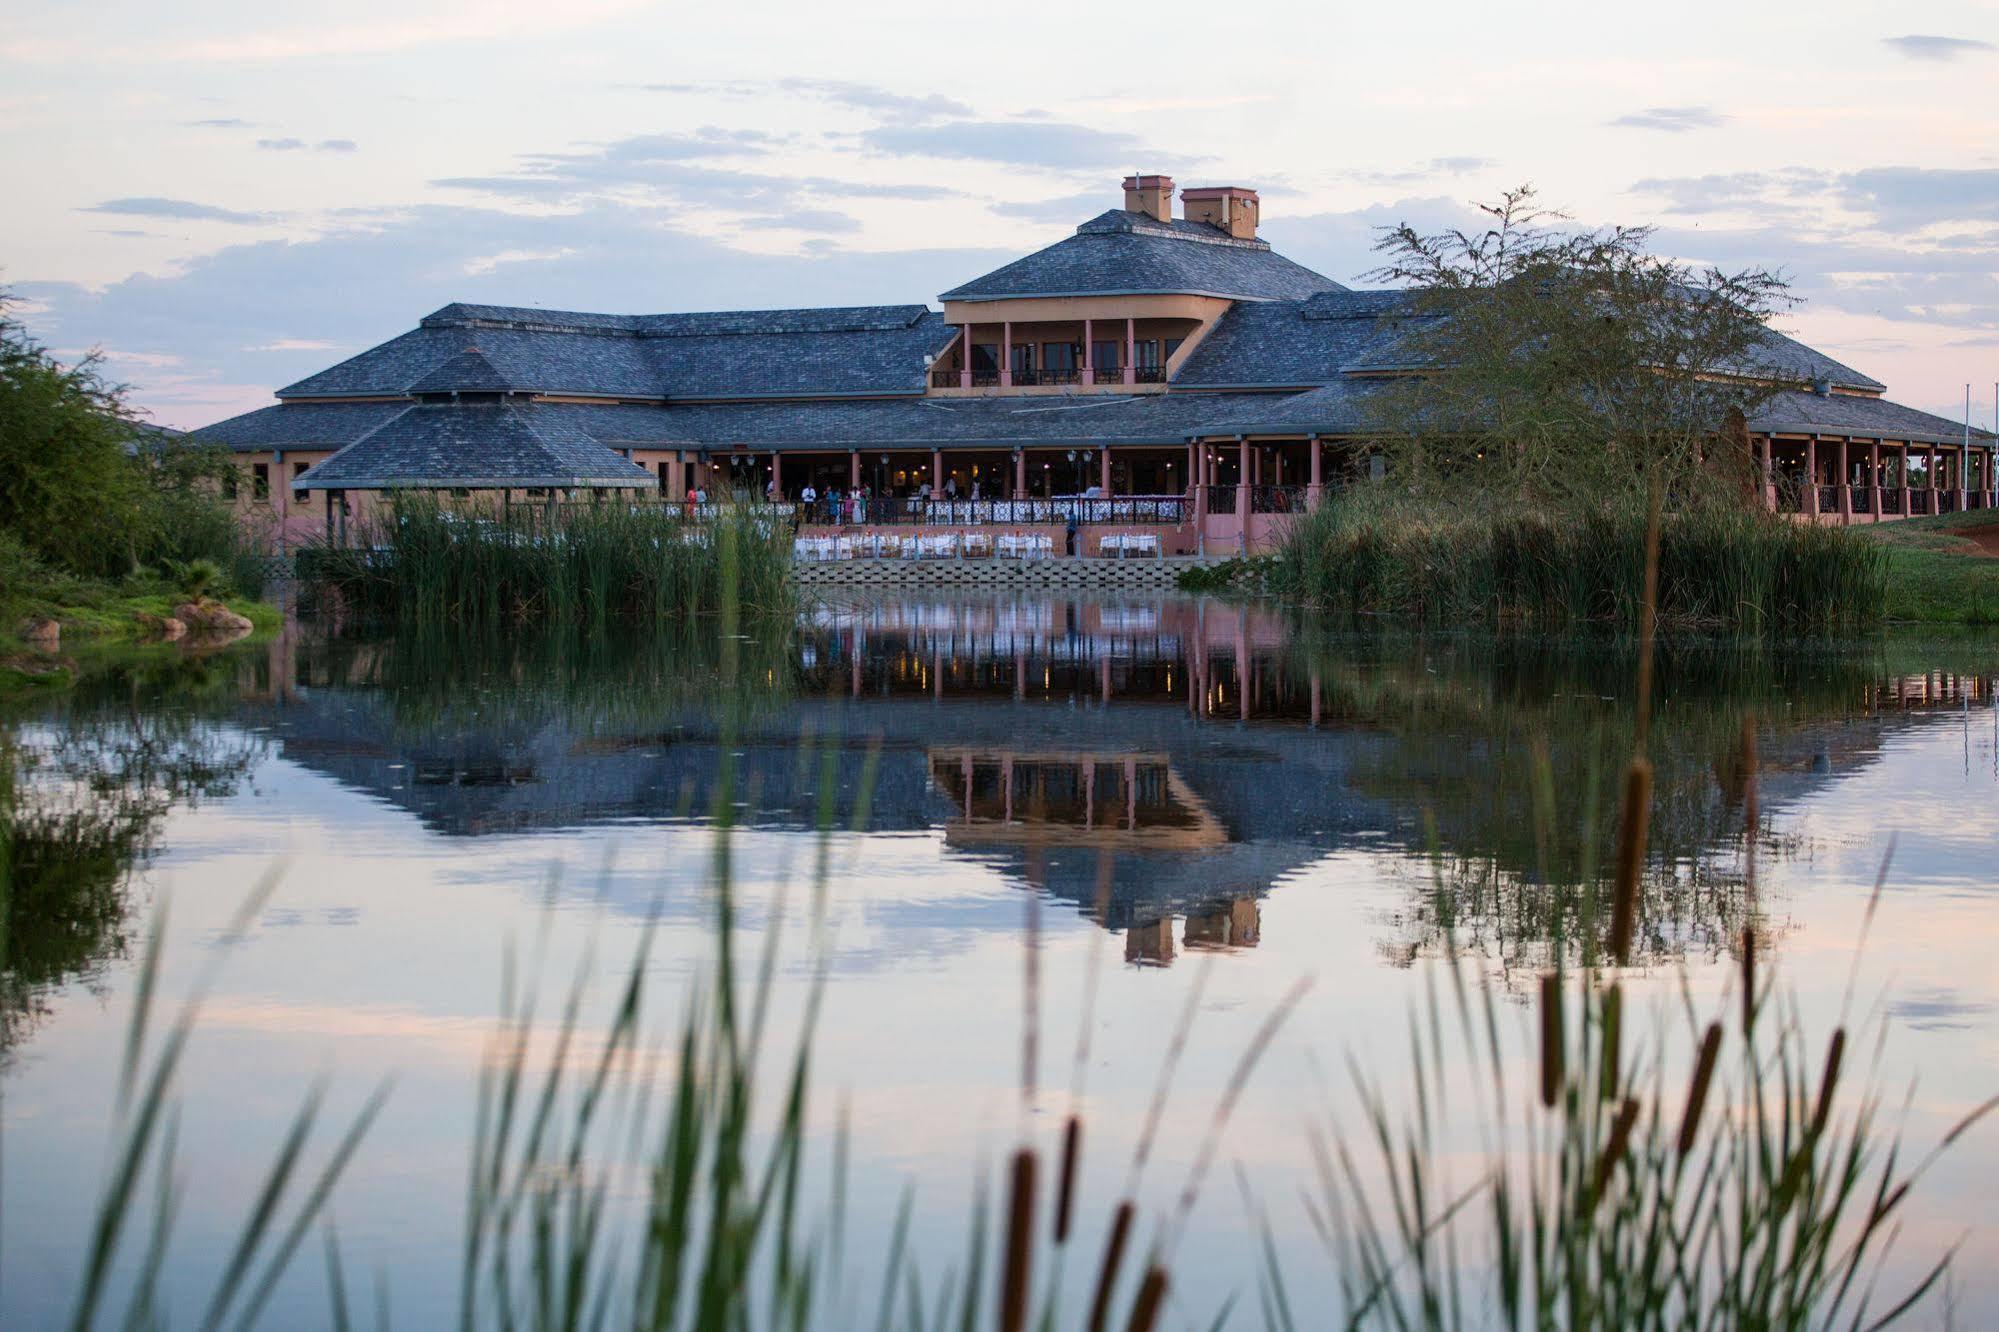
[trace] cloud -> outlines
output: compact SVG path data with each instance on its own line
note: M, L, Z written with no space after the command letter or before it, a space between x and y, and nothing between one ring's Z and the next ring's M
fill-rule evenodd
M161 218L189 221L211 221L245 225L263 224L271 220L270 215L237 211L196 202L159 197L128 197L108 200L78 210L113 215Z
M883 126L860 134L862 145L877 153L993 162L1064 170L1128 166L1145 152L1141 141L1129 134L1070 123L1047 121L956 121L930 126Z
M970 106L938 94L914 95L899 93L873 85L835 80L788 78L777 82L780 89L812 95L833 103L872 113L886 121L899 124L920 124L948 117L970 117L974 112Z
M1937 62L1956 60L1960 56L1990 52L1996 49L1993 43L1981 40L1929 35L1912 34L1882 39L1883 43L1912 59Z
M354 152L358 146L352 139L325 139L312 143L296 138L260 138L255 143L259 149L271 151L289 151Z
M1102 190L1093 190L1044 200L997 202L990 205L991 211L1001 216L1043 223L1080 222L1101 213L1117 199Z
M594 201L570 213L529 216L483 207L438 205L348 215L337 229L311 239L239 243L190 261L173 274L131 276L97 291L72 283L14 282L35 312L21 312L41 338L62 345L105 345L182 358L176 375L133 372L134 402L176 426L192 427L269 403L270 390L413 327L421 315L454 301L629 312L921 302L1016 255L992 250L925 250L798 255L753 253L673 229L669 210Z
M1646 129L1677 133L1700 129L1717 127L1726 122L1727 117L1708 107L1700 106L1682 107L1652 107L1618 117L1607 123L1615 127Z
M163 233L159 233L133 229L93 229L95 234L105 235L117 238L128 239L151 239L162 238Z
M1443 176L1460 176L1483 170L1496 165L1492 159L1475 156L1447 156L1433 158L1423 165L1401 171L1382 171L1348 170L1337 173L1339 178L1367 185L1406 187Z
M799 209L787 213L752 217L741 223L742 228L760 230L787 230L809 232L825 235L854 233L861 229L860 221L850 215L835 210L819 209Z
M1839 173L1800 167L1772 171L1721 174L1686 178L1648 178L1635 183L1632 190L1662 196L1670 212L1701 213L1828 203L1869 218L1876 229L1916 232L1939 224L1999 221L1999 168L1935 168L1880 166Z
M237 118L208 118L184 122L187 127L214 129L247 129L255 127L253 122Z
M1831 173L1810 168L1794 168L1783 171L1722 173L1693 177L1640 179L1631 186L1633 192L1661 196L1668 212L1714 212L1773 204L1781 200L1792 199L1828 188L1833 179Z

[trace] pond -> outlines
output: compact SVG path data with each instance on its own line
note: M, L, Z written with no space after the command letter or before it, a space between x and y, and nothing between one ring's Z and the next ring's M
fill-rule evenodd
M777 940L772 1029L792 1033L824 965L807 1142L818 1172L846 1136L850 1253L861 1284L909 1189L912 1244L928 1278L962 1260L975 1193L1025 1132L1047 1147L1075 1105L1087 1124L1076 1227L1093 1247L1124 1182L1183 1009L1195 1013L1138 1196L1164 1213L1188 1179L1237 1064L1297 982L1312 984L1251 1072L1197 1204L1173 1244L1171 1326L1208 1325L1232 1296L1252 1327L1261 1213L1295 1300L1331 1309L1339 1276L1311 1221L1314 1133L1361 1133L1348 1061L1398 1099L1409 1079L1409 1034L1453 955L1489 978L1502 1022L1531 1028L1538 970L1578 958L1634 727L1634 657L1628 646L1547 639L1343 634L1258 607L1166 598L895 600L819 606L786 633L479 641L323 636L301 628L202 658L158 650L95 662L72 694L12 710L19 807L18 821L63 868L14 903L0 1030L0 1327L44 1327L66 1319L86 1246L147 930L162 921L161 1012L209 986L178 1083L181 1207L163 1281L177 1325L193 1322L294 1113L322 1079L328 1135L388 1079L387 1104L340 1182L333 1210L344 1264L371 1307L379 1284L397 1326L436 1327L455 1316L475 1102L510 982L554 1020L578 979L579 1031L601 1032L644 935L652 1003L671 1015L714 958L716 815L726 821L740 955ZM1999 1087L1999 974L1994 967L1999 657L1978 642L1888 641L1806 650L1674 642L1660 653L1648 748L1658 768L1652 847L1626 1001L1662 1030L1726 1010L1746 928L1815 1043L1844 1020L1917 1153ZM1908 1280L1961 1240L1951 1293L1960 1324L1999 1325L1999 1133L1969 1133L1918 1187L1889 1276ZM270 1326L322 1326L329 1300L315 1237L273 1298ZM1759 737L1756 880L1744 874L1744 719ZM244 931L230 922L266 879L275 883ZM1885 891L1870 929L1866 906L1892 844ZM1450 1140L1465 1160L1481 1149L1475 1122Z

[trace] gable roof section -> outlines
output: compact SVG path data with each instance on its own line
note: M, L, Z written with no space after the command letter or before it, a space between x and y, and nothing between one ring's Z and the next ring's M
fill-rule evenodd
M1390 333L1386 317L1404 308L1406 297L1400 292L1340 290L1292 302L1243 302L1232 305L1182 365L1172 382L1177 387L1226 388L1267 387L1307 388L1332 383L1345 367Z
M942 294L943 301L972 301L1055 296L1182 294L1246 300L1297 300L1323 292L1345 290L1340 284L1275 253L1265 240L1237 240L1213 225L1177 220L1166 224L1140 213L1112 210L1082 225L1069 237Z
M648 337L642 344L660 382L666 386L670 400L912 395L924 392L927 356L939 355L956 334L939 313L915 306L920 317L883 325L814 329L792 327L754 333L685 333Z
M408 403L395 402L335 403L283 403L247 412L192 432L200 439L224 445L239 453L274 449L339 450L407 409Z
M474 346L438 364L411 384L410 391L419 394L452 391L503 392L516 387Z
M309 469L296 484L303 489L486 488L574 488L651 486L657 478L598 442L548 407L505 403L427 403L405 407L335 455Z
M1965 436L1964 424L1880 398L1788 391L1775 394L1749 421L1750 428L1757 432L1815 434L1961 445ZM1974 428L1969 432L1973 445L1990 445L1994 438L1992 432Z

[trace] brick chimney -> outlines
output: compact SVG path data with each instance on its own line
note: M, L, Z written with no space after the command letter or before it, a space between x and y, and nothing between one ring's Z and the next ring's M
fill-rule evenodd
M1255 239L1257 231L1259 202L1256 190L1237 186L1219 186L1184 190L1182 194L1185 220L1212 224L1238 239Z
M1172 203L1175 186L1172 177L1161 175L1132 175L1123 180L1124 210L1146 214L1159 221L1167 222L1172 220Z

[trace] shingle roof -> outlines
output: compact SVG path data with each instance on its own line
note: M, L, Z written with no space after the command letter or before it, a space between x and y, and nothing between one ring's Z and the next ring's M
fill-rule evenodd
M821 396L922 392L926 357L940 352L953 334L939 314L919 305L630 316L541 311L510 307L450 305L426 317L418 328L278 391L280 399L379 396L434 392L510 390L627 398Z
M547 407L496 403L426 403L406 407L328 459L309 469L296 484L303 489L622 487L653 485L656 478L604 446ZM315 406L281 407L279 411L313 411Z
M970 301L1025 297L1121 294L1191 294L1250 300L1295 300L1344 287L1273 252L1267 242L1238 240L1212 225L1181 220L1163 224L1142 213L1112 210L1080 226L1074 235L942 294L942 300Z
M200 439L223 444L238 452L284 449L340 449L408 408L405 402L346 403L281 404L262 408L207 426L196 432Z
M1964 424L1880 398L1792 391L1777 394L1749 420L1750 427L1759 432L1828 434L1870 439L1881 438L1929 443L1962 443ZM1974 444L1991 443L1993 433L1975 428L1970 433Z
M1306 387L1332 383L1344 368L1389 333L1383 318L1403 308L1407 296L1397 291L1339 291L1290 302L1238 303L1230 307L1191 354L1173 378L1175 387Z

